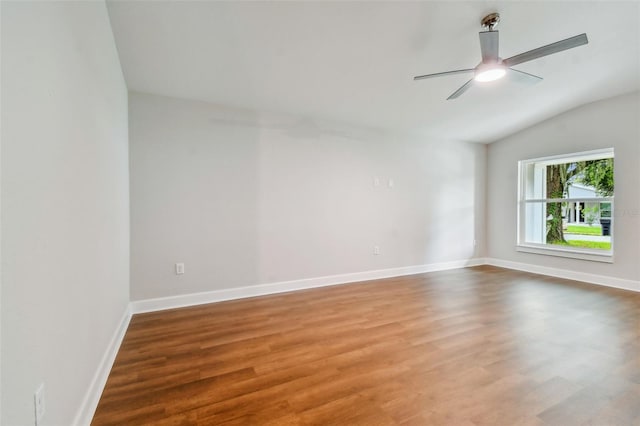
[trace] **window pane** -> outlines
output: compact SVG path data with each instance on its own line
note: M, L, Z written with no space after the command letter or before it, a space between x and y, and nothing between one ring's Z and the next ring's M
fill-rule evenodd
M607 251L611 249L611 237L612 233L611 218L601 217L601 204L605 204L610 210L612 203L596 203L567 201L562 203L554 202L529 202L524 205L525 220L524 225L524 239L526 243L541 244L566 248L602 250Z
M545 184L546 174L546 166L538 163L528 163L524 171L526 175L524 192L525 190L525 199L530 200L547 198L545 190L546 186Z
M525 203L524 239L526 243L545 244L546 242L546 203L540 202Z
M601 223L598 219L589 224L588 222L572 223L566 223L563 228L562 240L557 240L548 243L555 245L572 247L578 249L585 249L602 250L607 251L611 250L611 239L610 224Z

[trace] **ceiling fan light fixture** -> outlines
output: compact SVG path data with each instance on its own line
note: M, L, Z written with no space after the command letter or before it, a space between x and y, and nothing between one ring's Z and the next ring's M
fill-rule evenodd
M488 82L497 80L505 76L506 72L506 68L500 64L495 66L482 68L483 69L477 69L474 78L475 81L482 82Z

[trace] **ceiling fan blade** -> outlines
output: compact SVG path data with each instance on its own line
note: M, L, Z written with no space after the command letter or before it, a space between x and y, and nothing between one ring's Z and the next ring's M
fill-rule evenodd
M543 80L543 78L529 73L513 69L508 69L508 77L513 81L530 85L537 83Z
M457 98L469 89L472 85L474 80L472 78L468 81L462 86L449 96L447 99L448 100L456 99Z
M472 69L466 69L450 71L438 73L423 75L414 77L414 80L418 80L430 78L435 77L450 75L465 73L473 72L474 71L473 67Z
M579 35L541 47L513 56L504 60L503 64L508 67L533 60L569 49L589 43L585 33Z
M485 31L479 33L480 40L480 44L482 55L482 63L492 63L497 62L498 58L499 42L499 35L498 31Z

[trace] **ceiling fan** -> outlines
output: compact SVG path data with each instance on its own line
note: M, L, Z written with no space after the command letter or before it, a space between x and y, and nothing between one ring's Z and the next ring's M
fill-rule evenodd
M484 17L481 21L482 27L488 29L479 33L482 61L474 68L464 69L423 75L414 77L415 81L435 77L467 73L474 73L474 77L467 82L448 97L447 100L456 99L465 92L476 82L487 82L497 80L508 74L515 80L526 83L535 83L541 81L541 77L511 68L513 66L559 52L580 46L589 43L585 33L547 45L504 59L498 56L498 32L495 28L500 20L500 15L495 12Z

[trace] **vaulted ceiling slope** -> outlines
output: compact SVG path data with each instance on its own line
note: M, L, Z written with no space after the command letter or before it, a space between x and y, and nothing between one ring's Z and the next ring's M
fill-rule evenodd
M434 2L182 2L147 2L135 1L108 1L108 9L125 77L130 90L258 110L289 114L424 135L443 140L491 142L582 104L640 89L640 3L635 1L535 2ZM449 102L445 99L470 77L462 74L414 82L415 75L473 67L480 61L479 35L481 18L494 10L500 13L500 54L504 58L585 32L590 44L519 65L519 69L545 78L535 86L522 86L505 80L470 89L463 97Z

